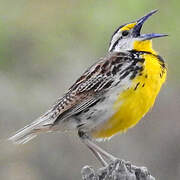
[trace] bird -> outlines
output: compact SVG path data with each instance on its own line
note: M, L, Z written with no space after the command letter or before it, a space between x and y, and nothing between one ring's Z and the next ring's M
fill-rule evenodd
M152 47L152 39L167 36L167 34L150 33L146 34L141 34L142 25L158 10L154 10L139 19L122 25L118 27L111 37L107 54L87 69L75 82L67 91L67 92L54 103L47 112L30 124L21 129L8 139L17 144L22 144L26 143L38 135L42 133L59 131L64 132L75 131L81 140L92 152L104 167L108 164L107 161L112 161L116 160L116 157L99 147L95 141L99 141L111 139L114 135L125 132L136 125L147 113L153 106L162 86L166 80L167 70L167 66L164 60Z

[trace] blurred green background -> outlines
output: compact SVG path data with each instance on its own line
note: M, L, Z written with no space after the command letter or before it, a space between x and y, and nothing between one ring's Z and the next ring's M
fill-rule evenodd
M0 179L3 180L60 180L81 179L80 169L87 164L96 167L100 166L88 149L81 143L76 134L47 134L39 137L25 145L16 146L3 140L19 129L31 122L47 110L54 101L65 92L84 70L98 59L107 53L108 45L111 36L114 30L120 25L134 20L154 9L159 9L159 12L147 21L143 28L143 32L150 33L168 33L170 37L154 40L154 47L165 59L168 64L168 79L159 96L153 109L135 128L131 129L125 134L115 136L111 141L98 144L103 148L120 158L130 161L139 166L146 166L156 178L161 180L168 179L179 180L180 176L180 124L179 120L180 102L180 61L179 57L180 53L179 47L180 37L180 2L176 0L142 0L125 0L127 1L118 0L28 0L4 1L0 0L0 117L0 135L1 139L0 148Z

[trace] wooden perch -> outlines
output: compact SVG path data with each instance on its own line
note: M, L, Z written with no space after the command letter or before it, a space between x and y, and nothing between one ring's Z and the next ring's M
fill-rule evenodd
M137 167L128 162L121 160L118 159L114 162L107 165L109 166L101 168L95 171L92 167L89 166L85 166L83 167L81 172L82 176L82 180L154 180L156 179L152 176L150 174L146 167Z

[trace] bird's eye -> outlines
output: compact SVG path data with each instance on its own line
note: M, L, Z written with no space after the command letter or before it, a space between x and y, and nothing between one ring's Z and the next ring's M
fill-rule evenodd
M130 33L128 32L130 31L126 30L122 32L122 36L126 36Z

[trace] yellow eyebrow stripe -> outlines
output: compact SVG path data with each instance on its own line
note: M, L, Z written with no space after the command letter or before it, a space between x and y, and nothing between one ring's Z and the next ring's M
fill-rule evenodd
M121 28L121 31L129 30L133 28L136 24L137 23L130 23L132 24L127 24L127 25Z

